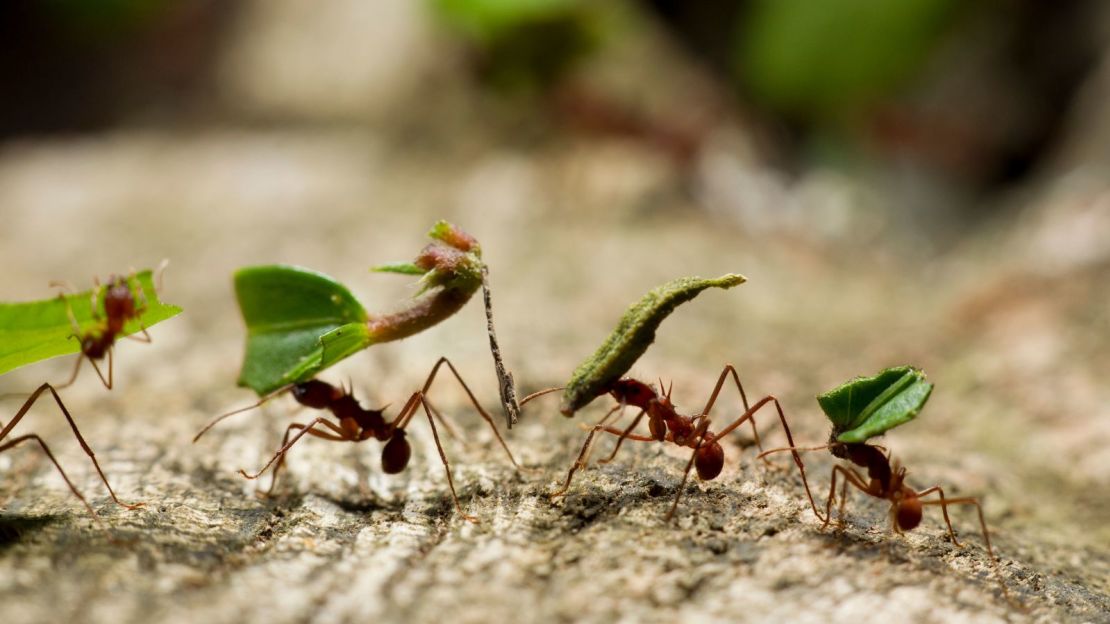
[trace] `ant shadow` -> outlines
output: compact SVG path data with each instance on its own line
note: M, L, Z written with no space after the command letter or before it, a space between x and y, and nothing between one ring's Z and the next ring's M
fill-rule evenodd
M21 542L27 537L61 521L65 516L58 514L53 514L41 516L16 516L4 514L0 514L0 553Z

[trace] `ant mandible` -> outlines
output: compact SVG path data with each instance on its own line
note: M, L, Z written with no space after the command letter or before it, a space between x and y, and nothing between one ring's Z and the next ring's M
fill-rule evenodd
M625 439L644 442L668 442L693 449L673 503L666 516L668 521L674 517L692 467L696 468L699 478L704 481L714 480L722 471L725 453L719 441L747 421L751 426L756 445L762 449L754 418L755 413L769 403L774 404L790 445L795 445L779 400L771 394L750 405L736 369L730 363L724 367L704 408L697 416L686 416L679 414L671 400L671 388L661 395L649 385L632 378L622 378L610 384L605 391L617 402L589 432L577 458L568 472L566 480L561 488L549 496L553 498L565 495L577 470L586 467L590 448L595 434L601 431L618 436L614 449L600 464L612 461ZM711 420L709 415L724 385L730 377L739 391L745 412L717 433L710 431ZM628 427L623 430L607 425L608 419L629 405L640 410ZM806 477L804 465L798 453L794 452L794 461L800 472L811 506L817 511ZM632 433L646 413L650 435L646 436ZM520 401L522 406L536 397L563 389L552 388L533 393ZM563 415L571 416L574 410L572 405L563 404Z
M36 434L25 434L6 441L10 433L23 418L43 392L49 391L66 419L80 445L92 462L100 478L107 488L115 503L130 510L141 507L143 503L128 504L119 500L107 479L96 458L94 453L81 434L74 420L58 394L54 386L48 383L43 383L28 397L7 426L0 425L0 453L11 449L27 441L35 441L53 464L71 491L83 504L95 520L99 523L100 519L97 513L69 478L45 442Z
M349 390L315 379L290 385L265 396L253 405L224 414L205 426L194 438L194 443L216 424L225 418L257 407L278 395L289 392L298 403L308 408L329 411L338 423L325 416L317 417L307 424L293 423L287 427L279 450L261 469L252 474L240 469L239 474L248 479L256 479L273 465L273 479L265 495L272 494L287 453L305 434L325 440L359 442L372 438L385 443L382 452L382 469L388 474L396 474L405 470L411 455L411 448L407 440L406 429L419 408L424 408L440 458L443 464L457 511L465 520L476 523L479 519L464 512L456 492L449 462L443 449L435 423L437 419L451 432L451 426L430 401L427 394L441 366L445 364L465 391L471 403L492 429L497 440L517 470L521 469L495 425L490 415L480 404L453 364L442 356L435 364L422 388L411 395L394 419L387 423L382 410L364 409Z

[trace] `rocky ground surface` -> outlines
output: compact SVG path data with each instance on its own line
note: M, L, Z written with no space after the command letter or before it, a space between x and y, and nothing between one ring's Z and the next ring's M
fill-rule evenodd
M116 388L108 393L88 370L63 395L121 498L146 504L133 512L114 506L53 406L41 401L19 427L42 435L104 519L105 531L80 507L45 458L31 448L0 453L0 622L132 622L729 621L1110 622L1110 257L1110 198L1096 164L1045 177L998 214L939 233L892 210L863 183L822 171L791 180L731 157L727 146L711 147L692 171L680 176L663 156L627 142L522 130L519 116L477 115L473 98L404 77L409 98L425 107L420 114L386 106L368 120L321 122L284 110L300 123L215 123L14 142L0 148L1 300L52 297L51 279L87 285L92 277L170 261L163 297L186 312L152 330L153 345L124 342L117 351ZM909 469L914 486L943 485L948 495L981 496L999 564L989 563L973 510L952 511L964 547L949 543L935 507L910 535L891 535L885 503L854 495L844 527L823 528L807 507L797 474L781 459L770 468L757 461L747 427L729 437L725 470L714 482L688 484L675 522L664 521L688 455L660 444L628 443L614 462L581 472L565 499L549 501L605 399L567 421L550 398L529 405L507 441L529 471L515 472L452 381L439 381L432 396L460 425L466 440L444 440L463 506L479 525L457 515L426 422L413 423L414 460L401 476L381 473L378 443L336 444L310 439L296 448L277 496L265 500L235 471L260 467L277 447L286 424L311 417L286 398L230 420L194 445L189 440L206 421L255 397L234 385L244 340L229 277L240 266L280 261L310 266L348 283L369 310L389 310L414 291L405 277L367 274L369 265L412 258L437 218L449 218L478 237L491 267L499 336L523 392L561 384L644 291L675 276L743 272L750 282L727 292L709 291L670 317L633 375L674 384L674 401L686 413L700 410L725 362L737 366L749 396L778 395L798 441L823 443L828 427L812 397L853 376L904 362L924 367L937 387L923 414L882 441ZM350 379L365 404L400 406L440 355L451 357L488 408L498 395L477 300L456 317L410 340L372 347L322 376L333 383ZM0 392L12 392L67 378L71 357L6 374ZM826 498L832 457L812 452L806 463L819 500ZM782 432L769 411L759 418L765 446L783 443ZM731 388L714 413L720 427L741 413Z

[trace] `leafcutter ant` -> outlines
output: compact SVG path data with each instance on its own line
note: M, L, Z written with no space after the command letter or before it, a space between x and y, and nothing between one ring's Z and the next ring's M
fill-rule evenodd
M296 383L271 393L250 406L232 411L217 418L203 428L194 438L194 443L217 423L229 416L253 409L281 394L288 392L300 404L308 408L328 411L332 415L317 417L307 424L293 423L287 427L280 447L271 459L257 472L238 471L247 479L256 479L273 465L273 478L266 495L272 494L287 453L305 435L336 442L344 441L359 442L372 438L384 444L381 457L383 471L389 474L399 473L406 468L412 453L405 430L421 407L428 420L458 513L469 522L478 522L477 518L464 513L456 491L449 462L441 444L435 420L439 420L450 432L451 426L431 402L427 394L441 366L445 364L466 393L470 402L490 427L499 443L516 469L521 469L495 425L490 415L481 405L452 363L442 356L435 364L422 388L411 395L396 416L390 421L385 420L384 409L364 409L350 391L317 379Z
M701 412L693 416L679 414L671 400L671 388L661 395L651 386L641 381L626 377L612 383L607 392L617 402L589 432L573 465L569 470L563 486L549 496L553 498L565 495L576 472L586 467L593 438L599 431L618 436L611 454L598 463L607 463L613 460L625 439L643 442L663 442L693 449L685 468L683 477L666 518L668 522L674 516L692 468L696 468L699 478L704 481L714 480L722 470L726 454L719 441L745 422L750 423L757 448L763 449L755 425L754 415L767 404L774 404L788 440L793 447L793 439L780 402L776 397L769 395L750 405L735 368L727 364L719 375L713 391ZM712 422L709 414L715 404L724 385L730 377L739 391L744 413L716 433L710 430ZM615 414L622 412L627 405L640 409L631 424L623 430L608 425L609 419ZM816 509L800 457L795 453L794 458L812 506ZM650 436L632 433L646 414ZM522 406L536 397L563 389L553 388L531 394L520 402ZM563 410L564 415L573 415L573 411Z
M76 380L83 361L87 359L106 388L110 390L113 386L113 356L115 343L124 330L124 326L130 321L141 318L147 307L145 296L133 273L130 277L111 275L106 285L102 285L98 278L94 278L94 287L90 295L92 314L97 326L83 331L67 301L67 313L74 330L72 337L80 342L81 355L77 360L70 378L56 387L60 389L72 385ZM145 326L140 326L139 334L122 336L139 342L152 343L151 338ZM156 270L157 290L161 290L162 275L168 263L165 259ZM107 359L108 372L106 378L96 362ZM101 317L99 303L102 296L104 313ZM140 291L137 297L133 291L132 281ZM64 299L64 294L59 294L60 298Z

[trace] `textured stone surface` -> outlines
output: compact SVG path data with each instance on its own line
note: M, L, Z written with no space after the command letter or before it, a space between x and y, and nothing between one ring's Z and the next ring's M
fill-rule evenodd
M643 145L557 134L542 115L471 92L410 3L336 3L307 13L294 2L250 4L222 63L213 119L186 130L128 130L0 145L0 301L49 297L51 279L77 283L171 258L164 297L187 311L152 330L154 344L121 343L114 391L106 392L88 371L63 395L121 497L146 503L130 513L113 505L59 415L44 401L16 431L41 433L104 519L105 532L90 519L42 455L29 448L0 454L0 622L492 622L731 621L1110 622L1110 333L1110 197L1098 163L1105 145L1079 131L1061 176L1047 176L1004 216L975 226L907 213L903 203L829 171L794 178L752 165L746 136L722 127L688 179ZM674 399L684 413L700 410L725 362L735 363L752 398L772 392L781 398L799 443L824 443L828 429L813 397L850 377L909 362L925 369L937 388L921 416L882 441L910 469L911 484L944 486L949 495L981 496L1001 565L991 568L970 509L952 512L964 548L949 544L936 509L908 536L890 535L885 504L853 494L844 528L821 530L785 460L773 469L756 462L747 427L726 440L727 464L717 481L689 484L675 524L663 522L688 455L659 445L628 442L615 462L582 471L565 499L552 504L545 495L561 483L589 423L605 413L602 399L569 421L558 414L556 395L527 406L507 441L532 472L516 474L457 389L445 378L431 392L469 439L445 441L463 505L482 522L473 526L457 516L425 421L412 424L414 459L405 473L391 477L380 472L380 445L306 441L294 450L278 497L262 500L236 470L260 467L278 446L286 424L312 417L285 399L228 420L194 446L190 439L208 419L254 399L234 385L244 340L229 276L242 265L286 261L324 271L347 283L370 311L385 310L414 292L405 278L367 273L369 265L412 258L434 219L454 220L481 241L491 272L499 339L523 393L564 382L642 293L674 277L742 272L750 281L728 292L708 291L666 320L634 375L674 383ZM440 355L450 356L491 410L498 397L480 304L473 303L456 317L417 337L372 348L323 375L329 382L351 381L366 405L400 407ZM647 40L610 59L598 79L680 112L707 87L669 49ZM0 394L67 378L73 359L63 357L3 376ZM825 500L832 457L817 452L806 456L816 495ZM740 412L734 389L727 389L715 413L719 427ZM766 445L783 443L770 413L759 420ZM9 399L0 404L0 421L19 407ZM1097 118L1076 120L1075 128L1107 126ZM595 460L612 448L602 439Z
M117 388L108 394L89 373L64 395L122 498L147 503L132 513L113 506L50 405L38 405L20 428L43 434L103 516L116 545L86 515L45 460L30 449L0 455L0 620L100 622L452 621L685 621L793 619L800 621L1108 621L1108 450L1106 266L1097 254L1054 264L1049 274L1021 241L1044 240L1072 214L1062 193L1029 208L1034 216L935 256L895 234L873 252L794 235L753 235L700 213L636 157L593 162L575 146L536 152L400 149L390 134L331 132L214 132L190 135L121 132L111 136L7 146L0 155L1 256L9 270L0 292L5 300L46 296L51 278L86 284L90 277L172 258L163 298L184 306L187 313L154 329L154 345L125 343L118 348ZM516 474L449 381L432 391L472 440L446 442L464 506L483 523L466 524L455 513L425 422L414 423L414 461L405 474L390 478L379 471L379 446L308 441L295 449L280 497L261 501L235 470L260 466L277 446L285 423L309 418L285 400L230 420L193 446L189 438L208 418L252 399L233 385L243 340L228 277L237 265L297 261L347 281L372 311L411 294L402 278L366 274L368 265L411 257L433 218L451 218L479 237L492 270L496 312L507 361L526 391L561 383L643 291L674 276L742 271L751 281L729 292L709 292L668 319L634 374L674 381L674 399L685 412L699 409L725 361L736 363L751 395L780 395L800 441L823 442L827 428L812 397L848 377L906 361L923 366L938 387L920 418L885 439L919 486L941 483L950 494L982 495L1008 591L1030 609L1023 614L1004 600L969 511L953 512L965 548L947 543L935 508L918 530L901 538L888 533L885 504L854 495L845 529L822 531L805 506L795 473L755 463L746 428L727 443L726 471L714 482L689 486L676 524L663 522L687 455L654 445L628 443L616 462L582 472L565 500L551 504L544 495L561 481L583 434L577 425L600 417L601 401L571 422L558 415L554 398L528 406L508 442L535 474ZM480 306L475 305L424 335L369 350L324 377L336 382L350 378L367 405L399 405L441 353L454 359L488 407L497 397ZM72 360L64 359L5 375L4 392L64 378ZM832 458L813 453L808 466L822 501ZM728 391L717 422L737 415L737 399ZM771 445L783 439L768 414L760 428Z

